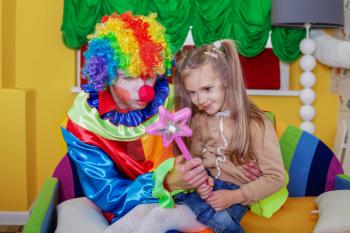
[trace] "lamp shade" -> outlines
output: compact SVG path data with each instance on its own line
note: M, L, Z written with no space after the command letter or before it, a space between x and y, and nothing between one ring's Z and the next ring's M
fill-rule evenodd
M344 23L344 5L343 0L272 0L271 21L272 25L276 26L289 27L303 27L306 23L311 25L316 28L327 28L342 27Z

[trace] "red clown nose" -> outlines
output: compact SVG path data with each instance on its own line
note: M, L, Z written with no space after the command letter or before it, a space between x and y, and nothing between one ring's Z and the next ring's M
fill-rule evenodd
M152 87L148 85L143 85L139 90L139 96L141 101L150 102L154 99L155 93L153 87Z

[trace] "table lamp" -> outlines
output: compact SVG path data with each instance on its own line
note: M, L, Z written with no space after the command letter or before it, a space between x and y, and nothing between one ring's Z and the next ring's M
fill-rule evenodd
M314 90L312 89L317 79L312 71L316 65L316 61L313 55L316 48L314 41L310 38L309 34L310 28L332 28L343 27L344 21L344 5L343 0L272 0L271 19L272 26L287 27L302 28L306 28L306 38L301 41L300 45L300 49L303 55L300 60L300 65L303 72L300 77L300 82L303 88L300 93L299 97L303 105L298 112L303 121L300 125L300 128L312 134L315 132L315 126L312 121L315 116L315 109L312 105L316 97Z

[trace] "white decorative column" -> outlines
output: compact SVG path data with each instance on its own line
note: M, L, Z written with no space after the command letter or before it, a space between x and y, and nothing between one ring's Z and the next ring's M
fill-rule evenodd
M309 36L309 32L311 25L309 24L305 24L307 34L306 38L301 41L300 45L300 49L303 55L300 61L300 65L303 72L300 78L300 82L303 88L300 93L299 97L303 105L299 111L299 115L303 121L300 125L300 128L312 134L315 132L315 126L312 121L314 118L316 113L315 109L312 105L316 97L316 95L312 87L314 86L316 79L314 73L312 72L316 65L316 61L314 56L312 54L315 52L316 46L313 40Z
M81 82L81 53L81 49L77 49L75 53L76 59L76 68L75 83L73 87L71 88L71 92L74 93L79 93L81 90L81 86L80 88Z

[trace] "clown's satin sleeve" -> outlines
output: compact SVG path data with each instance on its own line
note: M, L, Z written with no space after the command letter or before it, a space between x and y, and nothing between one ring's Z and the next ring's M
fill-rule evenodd
M153 178L155 181L155 186L153 192L153 197L158 198L160 206L166 208L170 208L174 207L174 201L172 197L173 196L181 192L184 192L184 190L176 190L170 193L170 192L165 189L164 184L164 180L169 171L173 168L174 164L175 158L169 158L159 165L157 169L154 171Z
M135 180L131 180L123 176L118 170L107 154L97 147L82 142L72 134L65 129L62 129L63 136L67 144L69 157L73 162L83 189L86 196L96 204L101 210L114 214L113 222L117 220L128 212L138 204L147 203L155 203L159 200L151 195L154 187L153 173L146 173L137 177Z

